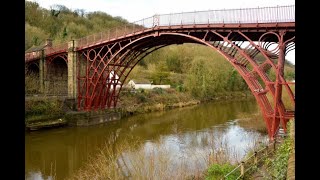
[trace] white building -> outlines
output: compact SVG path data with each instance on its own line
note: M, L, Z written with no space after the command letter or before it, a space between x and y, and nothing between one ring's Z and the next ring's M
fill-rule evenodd
M115 71L111 71L108 78L107 79L107 84L111 83L112 84L110 88L111 89L115 88L114 87L115 84L117 90L118 89L121 87L121 83L118 75L113 72Z
M129 81L127 87L133 89L148 89L159 88L166 89L170 88L170 85L152 85L150 81L148 80L135 80L133 79Z
M134 89L152 89L152 86L150 81L146 80L135 80L133 79L128 82L128 87Z

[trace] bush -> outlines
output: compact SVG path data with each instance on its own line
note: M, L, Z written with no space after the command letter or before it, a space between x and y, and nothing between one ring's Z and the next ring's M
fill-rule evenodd
M223 179L223 177L235 168L235 166L225 163L227 164L214 164L210 166L207 172L206 180L210 180ZM230 175L225 179L229 180L233 180L237 178L240 174L240 169L237 169Z
M153 92L155 92L157 94L163 94L163 92L164 92L162 88L153 88Z
M185 92L185 89L183 85L181 84L179 85L177 85L176 90L179 92Z
M25 77L25 94L38 94L41 92L39 91L40 87L39 78L37 74L33 73L27 74L26 72Z
M147 99L145 95L143 94L139 94L137 95L138 103L143 103L147 101Z
M138 89L140 93L144 93L145 91L145 89L142 89L140 88Z
M277 148L275 152L274 157L270 158L267 158L265 161L266 166L267 164L267 169L268 173L272 175L273 178L271 179L280 180L285 180L287 175L288 160L290 155L294 149L294 141L293 137L289 136L285 138L283 143ZM293 122L291 121L289 121L287 125L287 132L289 135L291 126L293 126Z
M60 115L64 113L63 110L63 102L59 100L53 100L46 99L42 100L34 100L26 101L25 104L25 117L28 118L32 116L45 115L55 116L56 115Z

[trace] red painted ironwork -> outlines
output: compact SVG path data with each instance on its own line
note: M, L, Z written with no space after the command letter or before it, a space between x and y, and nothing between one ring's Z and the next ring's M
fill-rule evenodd
M91 35L77 40L78 44L76 50L79 56L77 63L78 75L78 110L93 110L116 107L123 84L131 71L141 59L150 53L158 49L172 44L195 43L205 45L217 51L227 59L245 80L257 101L264 118L270 139L273 139L279 128L280 122L285 131L287 121L294 116L294 110L287 109L282 100L282 91L286 90L290 97L293 105L295 104L295 97L288 83L284 78L284 63L285 55L295 47L295 27L294 6L278 6L272 7L205 11L157 15L132 23L122 27ZM66 43L44 51L47 59L67 53ZM40 57L26 54L26 62ZM268 74L271 69L276 73L276 79L271 79ZM259 53L265 58L259 62L256 58Z
M58 44L51 47L50 46L44 47L43 52L44 50L44 56L54 56L59 54L63 54L67 52L68 44L69 43L60 43L62 44ZM31 62L32 61L39 60L42 56L42 50L38 51L37 51L26 53L25 56L25 63Z

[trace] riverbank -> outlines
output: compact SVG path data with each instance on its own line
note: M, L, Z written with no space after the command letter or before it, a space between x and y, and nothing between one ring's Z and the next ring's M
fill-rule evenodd
M164 179L195 179L208 165L210 153L210 162L224 162L244 155L246 151L238 146L250 146L255 138L267 136L253 130L241 127L238 123L238 113L254 114L259 109L254 99L233 100L201 103L197 105L163 111L158 111L133 115L123 118L119 121L114 121L93 126L79 127L69 127L26 133L26 179L34 179L35 175L40 176L44 179L67 179L71 176L79 176L73 179L117 179L156 179L160 176ZM129 172L129 167L131 176L125 172Z
M286 136L279 136L276 141L276 145L274 145L274 152L270 153L267 157L264 157L258 160L260 163L255 166L252 171L249 171L245 176L249 179L286 179L288 180L295 179L295 147L294 143L295 139L295 125L294 118L287 123L288 132Z
M190 94L183 92L178 92L173 89L156 89L154 90L138 90L134 92L122 92L119 102L116 109L110 109L87 112L81 112L73 111L73 107L67 101L67 97L57 96L39 96L27 97L25 103L25 126L27 130L36 130L46 128L51 128L65 126L82 126L103 123L107 121L118 120L124 117L148 112L161 111L195 105L209 101L216 101L237 99L254 98L249 92L235 92L222 94L216 97L204 100L195 99Z
M257 180L268 179L286 179L288 180L295 179L295 148L294 143L295 133L294 120L290 120L287 125L288 129L287 134L279 133L275 141L267 143L267 142L261 143L260 141L253 144L257 144L250 149L249 148L245 157L237 164L232 164L231 162L223 163L212 163L208 168L204 175L206 179L253 179Z

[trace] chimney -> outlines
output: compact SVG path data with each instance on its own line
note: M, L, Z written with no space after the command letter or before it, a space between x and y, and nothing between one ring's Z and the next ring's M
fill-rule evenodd
M46 39L45 45L51 47L52 47L52 40L50 39Z

